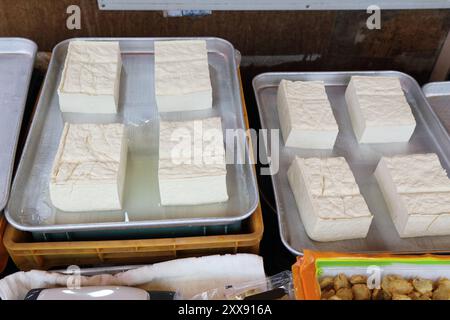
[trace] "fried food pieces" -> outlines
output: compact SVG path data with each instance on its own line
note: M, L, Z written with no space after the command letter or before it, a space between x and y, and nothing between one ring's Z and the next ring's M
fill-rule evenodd
M367 276L363 275L353 275L349 277L342 273L334 277L327 276L319 279L322 300L450 300L450 280L445 278L434 281L428 279L418 278L409 279L396 275L387 275L383 277L379 288L370 288L367 283Z

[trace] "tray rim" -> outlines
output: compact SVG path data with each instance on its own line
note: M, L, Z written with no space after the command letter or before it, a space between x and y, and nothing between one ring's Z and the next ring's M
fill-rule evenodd
M311 74L320 75L328 75L332 74L339 75L354 75L358 74L363 75L378 74L382 73L387 74L396 74L406 78L413 82L414 85L419 89L417 94L421 95L428 109L438 126L441 133L445 134L446 138L450 140L450 136L429 103L423 90L415 79L410 75L400 71L392 70L359 70L355 71L325 71L315 72L311 71L307 72L298 71L282 72L265 72L255 76L252 81L253 92L255 97L261 125L265 122L260 111L260 99L257 93L260 90L265 87L258 86L259 79L268 76L277 76L290 75L290 76ZM271 179L274 192L275 205L277 210L276 214L278 222L278 228L280 233L280 237L283 244L291 253L297 256L304 256L303 252L295 249L291 246L287 240L286 235L281 225L281 216L279 212L279 196L275 187L274 175L271 175ZM418 251L399 251L394 253L403 254L417 254L429 252L431 251L429 250ZM374 250L367 253L374 254L383 253L392 251L378 251ZM449 252L444 250L434 250L435 253L444 252ZM361 253L361 251L355 251L352 253Z
M16 157L18 140L19 138L28 95L29 87L32 75L37 52L38 48L36 43L30 39L19 37L0 37L0 43L7 42L13 42L24 45L24 51L12 50L9 52L0 52L0 56L3 54L16 54L29 55L31 63L28 67L29 71L27 75L26 87L24 87L24 99L21 105L19 114L17 116L18 120L12 143L12 150L13 155L9 164L8 165L8 172L7 178L5 182L5 192L3 197L0 201L0 211L6 208L8 203L12 187L13 181L13 172L14 164Z
M259 203L259 193L254 166L250 161L250 146L246 139L245 147L246 159L251 165L250 171L251 181L255 189L255 199L250 205L246 213L237 217L226 218L222 217L212 218L171 219L161 220L156 220L160 223L164 220L164 224L151 223L151 220L145 220L130 222L117 222L82 224L64 224L45 226L29 226L21 224L13 218L10 212L10 205L5 206L4 213L7 220L14 228L22 231L33 232L52 233L103 230L122 230L130 228L152 228L182 226L187 224L192 225L208 225L212 226L231 223L245 220L252 215L258 207ZM244 116L246 109L245 101L241 98L241 83L238 75L240 71L238 63L240 54L228 40L217 37L73 37L60 42L52 49L52 55L41 90L49 86L49 70L53 67L56 62L54 58L54 53L67 43L74 40L93 41L138 41L179 40L212 40L221 42L233 50L233 59L230 59L231 67L234 71L232 74L233 81L236 87L236 96L241 107L240 115L238 120L244 129L248 129ZM30 133L34 131L37 125L35 119L45 106L39 95L31 124L23 150L17 169L17 173L23 170L23 160L25 157L26 151L30 146ZM15 180L10 191L12 192L17 188ZM205 224L204 220L214 220Z
M450 96L450 81L434 81L436 82L432 82L424 84L421 89L423 93L426 98L437 96ZM440 88L444 88L448 90L448 94L443 94L435 91L435 90L439 90Z
M28 45L26 46L30 46L31 52L29 51L11 51L11 53L16 53L16 52L20 54L29 54L34 52L34 56L37 52L38 47L37 44L32 40L27 38L21 37L0 37L0 42L13 41L18 43L22 43ZM0 53L4 53L2 52L0 52Z

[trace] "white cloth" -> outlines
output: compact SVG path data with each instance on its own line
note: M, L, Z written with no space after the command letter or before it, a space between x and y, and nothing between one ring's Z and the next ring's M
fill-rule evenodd
M184 299L188 299L197 294L216 288L222 288L228 285L237 285L243 282L261 280L265 279L264 267L262 258L256 255L248 254L239 254L235 255L217 255L204 257L180 259L146 266L113 275L105 274L88 277L80 276L81 286L102 286L109 285L138 287L147 290L159 290L176 291ZM0 280L0 298L4 300L22 300L31 289L40 288L66 287L74 282L74 276L52 272L32 270L28 272L18 272Z

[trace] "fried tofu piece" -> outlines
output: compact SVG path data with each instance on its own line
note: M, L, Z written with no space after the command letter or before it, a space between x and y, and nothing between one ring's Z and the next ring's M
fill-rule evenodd
M383 289L393 295L395 294L406 295L407 295L413 291L413 285L408 281L398 276L394 275L389 275L385 277L384 277L381 285Z
M354 285L357 284L367 284L367 276L361 275L352 275L350 278L350 283Z
M371 296L371 293L367 285L358 283L358 284L353 285L352 290L354 299L357 300L370 300Z
M417 278L412 281L412 282L414 289L421 294L423 294L427 292L431 292L433 289L433 282L430 280L419 278Z
M353 300L353 292L351 288L341 288L336 292L336 296L337 296L342 300Z
M350 283L346 275L341 273L342 274L340 274L334 278L334 289L337 291L342 288L350 288Z

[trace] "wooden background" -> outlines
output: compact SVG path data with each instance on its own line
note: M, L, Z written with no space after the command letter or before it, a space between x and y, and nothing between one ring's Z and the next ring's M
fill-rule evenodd
M238 12L213 12L211 16L197 17L164 18L162 12L112 11L99 11L96 0L0 0L0 36L18 36L30 38L37 43L40 51L49 51L59 42L68 38L82 36L214 36L228 39L245 56L244 61L246 77L265 70L344 70L393 69L406 72L414 76L420 82L427 81L450 27L450 10L433 10L381 11L382 30L368 30L365 25L368 14L362 11L302 11L258 12L254 11ZM80 5L82 30L67 30L66 25L66 8L72 4ZM308 55L313 55L314 61L308 60ZM265 56L276 56L275 60Z

